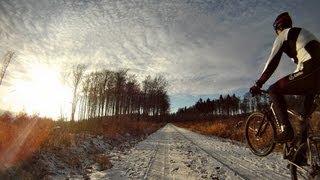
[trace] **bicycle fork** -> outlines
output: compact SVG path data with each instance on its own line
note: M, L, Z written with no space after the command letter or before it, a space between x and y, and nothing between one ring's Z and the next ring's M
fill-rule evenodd
M260 137L261 135L265 130L268 124L267 116L266 118L264 115L263 120L259 126L258 129L257 134L256 132L255 136Z

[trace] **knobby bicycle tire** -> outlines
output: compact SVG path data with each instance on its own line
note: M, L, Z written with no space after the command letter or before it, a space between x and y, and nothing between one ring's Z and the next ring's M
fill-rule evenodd
M260 112L254 112L247 118L245 126L245 138L248 145L250 149L255 155L263 157L268 155L272 152L275 147L274 136L275 138L275 129L273 123L268 119L266 119L267 123L268 123L267 125L271 126L272 130L271 140L270 138L269 140L270 144L262 151L254 147L250 139L249 130L251 121L255 120L255 118L261 118L259 119L266 118L268 117L264 114Z

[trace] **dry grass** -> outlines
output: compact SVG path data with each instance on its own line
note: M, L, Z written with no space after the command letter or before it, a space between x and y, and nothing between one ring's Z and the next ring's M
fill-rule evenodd
M125 141L129 141L137 137L145 137L162 127L166 123L156 120L151 117L146 117L142 118L125 116L116 118L114 117L108 117L81 121L77 122L55 121L49 119L33 116L29 116L25 114L14 116L8 113L4 113L0 118L0 171L19 164L33 157L31 156L38 151L53 151L62 153L66 148L76 144L76 135L99 135L108 140L108 142L113 142L113 145L118 145ZM71 157L64 159L72 166L78 166L80 161L75 157ZM98 159L104 168L109 167L107 157L99 157Z
M154 132L163 126L164 126L165 123L158 121L154 121L151 119L146 119L142 120L125 118L120 120L111 120L103 122L103 135L110 138L116 138L120 135L121 136L125 135L136 136L142 136L140 135L146 136Z
M97 154L99 155L95 155L94 160L95 158L95 162L97 162L100 166L100 170L104 170L108 169L112 167L112 165L110 161L110 159L107 155L103 154Z
M44 118L34 117L28 116L25 114L21 114L15 117L7 113L0 117L0 164L5 167L10 166L28 157L39 148L44 141L48 138L49 133L52 126L52 121Z
M239 141L243 141L244 124L246 117L244 116L238 116L234 117L229 117L219 118L217 117L211 120L199 120L183 122L175 122L174 124L180 127L186 128L193 131L203 134L208 135L212 135L224 138L226 138Z
M186 128L192 131L207 135L211 135L234 140L242 142L244 142L244 129L245 123L247 116L235 116L233 117L221 117L223 118L216 117L210 120L192 120L175 122L174 124L181 127ZM315 112L312 117L311 122L311 127L314 131L319 133L320 131L320 114L319 112ZM296 119L291 119L291 122L296 132L300 131L299 130L299 121Z
M165 125L165 122L155 119L151 117L145 117L141 118L129 116L123 116L118 118L114 117L108 117L79 121L78 122L62 121L55 122L54 129L52 135L53 137L48 139L48 145L51 146L57 145L61 146L62 145L69 146L74 144L74 138L75 134L83 134L100 135L112 141L122 141L125 137L129 136L133 138L136 137L145 137L154 132Z

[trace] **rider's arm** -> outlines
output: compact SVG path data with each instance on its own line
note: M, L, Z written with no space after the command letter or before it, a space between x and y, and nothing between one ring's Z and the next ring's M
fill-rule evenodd
M267 80L268 80L273 73L277 67L279 63L283 52L282 47L284 40L284 33L281 33L276 39L274 42L273 47L271 53L269 57L262 73L259 79L256 83L260 88Z

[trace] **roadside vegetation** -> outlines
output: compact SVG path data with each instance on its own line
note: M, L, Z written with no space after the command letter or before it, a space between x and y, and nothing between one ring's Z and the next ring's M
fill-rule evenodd
M104 69L89 72L85 65L74 65L70 73L66 75L66 81L70 81L70 86L73 87L73 96L71 114L67 115L62 113L59 120L55 120L48 118L43 118L36 115L32 116L25 113L14 115L9 112L3 113L0 117L0 179L10 179L14 178L35 179L50 178L59 176L64 177L78 177L85 178L92 170L93 166L97 166L101 170L107 169L113 166L110 161L111 151L115 150L124 152L134 145L165 125L166 119L168 116L170 105L169 98L167 94L167 80L162 76L147 76L140 84L135 75L131 74L125 69L114 71Z
M203 119L183 121L174 121L174 125L191 130L192 131L197 132L201 134L216 136L220 137L239 141L243 142L244 124L246 117L247 116L236 116L232 117L217 117L210 119Z
M16 116L9 113L4 113L0 118L0 178L8 179L12 178L25 177L33 179L42 178L48 178L52 175L60 175L69 176L73 174L79 174L84 175L87 169L96 163L101 170L110 168L112 165L109 160L110 154L107 153L116 148L120 151L124 151L165 125L160 117L144 116L130 116L108 117L79 121L54 121L50 119L32 116L22 113Z
M234 95L219 96L221 98L209 100L211 99L204 100L200 99L192 106L179 109L175 115L173 123L178 126L206 135L211 135L238 141L243 142L245 141L244 136L244 128L246 119L252 112L257 111L261 108L268 105L270 103L267 96L257 96L252 98L248 92L243 98L237 97ZM286 98L289 108L296 110L298 112L300 107L302 106L302 97L298 96L287 96ZM311 121L312 126L315 131L320 131L320 119L319 106L317 110L313 115ZM299 132L299 125L297 119L293 119L290 117L291 122L295 130ZM316 102L320 102L318 98Z

